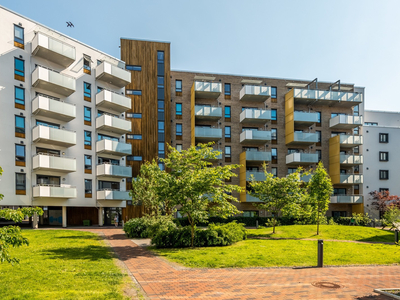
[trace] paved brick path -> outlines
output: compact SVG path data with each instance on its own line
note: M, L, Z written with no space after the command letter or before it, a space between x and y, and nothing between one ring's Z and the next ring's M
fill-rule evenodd
M126 238L121 229L103 229L89 229L94 232L103 233L119 257L126 265L147 294L150 299L282 299L286 300L293 299L356 299L365 300L370 299L381 300L389 298L372 293L374 288L388 288L400 286L400 266L343 267L317 269L313 268L300 269L282 268L274 269L270 268L228 269L186 269L178 270L163 260L154 256L148 251ZM320 281L329 282L339 284L343 288L336 289L318 288L311 284Z

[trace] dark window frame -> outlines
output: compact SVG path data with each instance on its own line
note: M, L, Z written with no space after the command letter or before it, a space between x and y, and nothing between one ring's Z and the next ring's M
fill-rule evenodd
M24 45L24 28L18 25L14 24L14 42L20 43L20 44ZM22 39L16 36L16 29L21 29L22 31Z
M277 97L277 87L271 87L271 98L276 99ZM275 91L275 93L272 92Z
M385 162L389 161L389 152L387 151L379 151L379 161Z
M379 143L389 143L389 133L379 133Z
M15 182L15 189L18 190L26 190L26 173L24 173L16 172L15 175L16 173ZM22 184L18 184L17 175L23 175L24 178Z
M142 71L142 67L139 65L126 65L126 70L135 71Z
M231 110L231 106L225 106L224 109L224 117L227 118L231 118L232 113ZM229 112L226 111L229 110Z
M26 129L25 118L24 116L16 115L15 116L15 131L16 133L20 133L24 134L26 133ZM18 127L17 124L17 119L23 119L23 122L24 126L22 127Z
M82 83L84 84L84 97L92 98L91 97L91 84L86 82Z
M389 178L389 170L379 170L379 179L382 180L388 180Z
M20 144L15 144L15 155L16 161L25 162L26 162L26 145ZM23 149L23 156L17 154L18 151L17 150L18 147L22 147Z
M224 86L224 95L230 96L231 94L231 83L225 83ZM229 87L227 90L227 86Z
M92 144L92 132L90 131L86 131L85 129L84 134L84 145L89 146L93 145ZM89 133L89 135L86 134ZM88 138L90 139L87 139Z
M84 106L84 121L91 122L92 118L91 109L91 107ZM89 112L89 116L87 116L87 114L85 113Z
M183 134L183 128L182 123L176 123L176 135L178 136L182 136ZM178 131L178 128L180 128L180 131Z
M183 89L182 86L182 80L177 80L179 79L175 80L175 92L180 92L181 94ZM180 87L178 87L178 82L180 82Z
M175 107L176 111L176 115L178 115L182 116L182 114L183 104L181 103L176 103ZM180 110L178 110L178 106L180 106Z
M14 92L14 100L16 104L25 105L25 88L20 87L16 86L15 85ZM23 98L21 99L17 98L17 90L22 90L23 92ZM21 102L18 102L19 101Z
M25 60L15 57L14 58L14 74L18 76L25 77ZM17 61L21 61L22 63L23 68L22 70L18 69L17 68Z

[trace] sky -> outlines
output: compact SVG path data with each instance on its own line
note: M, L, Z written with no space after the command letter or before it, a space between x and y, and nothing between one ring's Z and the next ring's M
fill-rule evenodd
M350 83L366 88L365 105L366 109L400 111L400 102L395 87L400 85L400 20L398 16L400 1L380 0L337 0L333 1L263 0L128 0L98 1L54 0L0 0L1 5L118 58L120 57L119 41L121 37L147 40L166 41L171 43L171 69L210 73L215 73L311 80L318 77L318 81ZM71 21L75 27L67 27L66 21Z

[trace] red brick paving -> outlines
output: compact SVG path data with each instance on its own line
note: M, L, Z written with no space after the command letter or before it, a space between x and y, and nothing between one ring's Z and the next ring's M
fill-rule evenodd
M286 268L211 269L184 269L178 270L163 260L153 255L148 251L127 239L121 229L114 229L101 228L89 230L98 233L102 232L109 242L119 257L125 264L147 294L150 299L282 299L286 300L293 299L354 299L365 300L370 299L381 300L390 298L373 293L374 288L392 288L400 285L400 266L337 267L296 269ZM317 288L311 283L323 281L339 284L343 288L335 289Z

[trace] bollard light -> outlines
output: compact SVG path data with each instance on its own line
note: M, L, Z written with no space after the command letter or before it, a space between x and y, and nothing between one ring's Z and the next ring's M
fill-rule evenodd
M318 240L318 267L322 268L323 266L323 240Z

